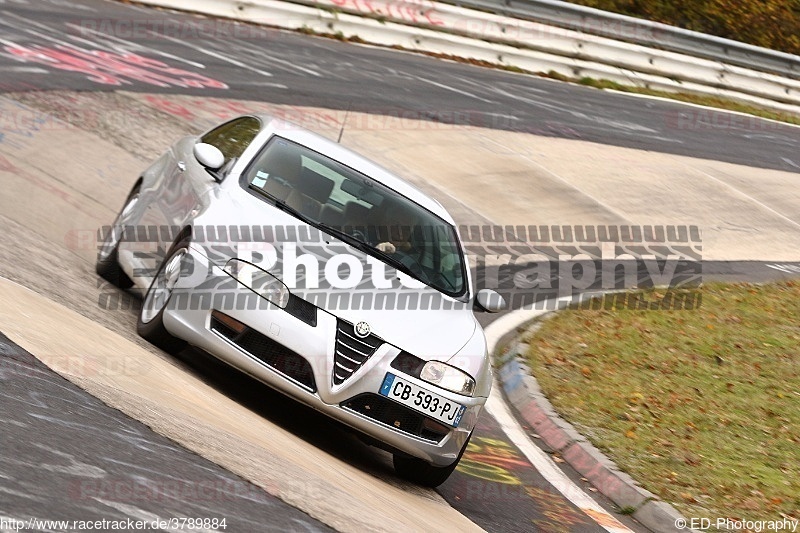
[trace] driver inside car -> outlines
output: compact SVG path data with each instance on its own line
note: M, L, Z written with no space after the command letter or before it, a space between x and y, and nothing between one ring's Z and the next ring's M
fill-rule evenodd
M382 208L382 224L376 229L380 242L374 247L382 252L390 254L395 254L399 252L405 255L413 253L412 237L414 232L415 222L413 215L407 210L396 204L390 204Z

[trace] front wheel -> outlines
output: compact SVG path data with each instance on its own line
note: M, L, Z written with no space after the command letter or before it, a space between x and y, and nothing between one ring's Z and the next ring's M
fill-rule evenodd
M420 459L400 454L394 454L393 459L394 469L398 476L422 486L433 488L437 487L446 481L458 465L469 443L471 437L471 433L460 452L457 458L451 465L443 467L438 467L430 464Z
M173 245L161 265L144 298L137 323L137 331L139 335L151 343L166 351L173 352L185 348L186 342L175 337L166 330L163 323L163 315L169 303L176 285L180 277L185 258L189 253L189 239L185 238Z

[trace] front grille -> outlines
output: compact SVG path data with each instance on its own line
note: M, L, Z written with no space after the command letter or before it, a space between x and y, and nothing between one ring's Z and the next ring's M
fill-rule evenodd
M295 382L311 392L316 392L316 386L311 365L306 359L279 343L221 313L214 311L211 318L211 329L269 367ZM239 333L232 327L223 323L216 315L222 315L228 322L235 321L239 326Z
M356 336L353 325L338 319L334 360L333 383L338 385L344 382L374 354L378 347L383 344L383 340L372 334L363 339Z
M352 398L341 404L343 408L354 411L397 430L438 444L449 432L450 428L407 407L377 394L365 393Z

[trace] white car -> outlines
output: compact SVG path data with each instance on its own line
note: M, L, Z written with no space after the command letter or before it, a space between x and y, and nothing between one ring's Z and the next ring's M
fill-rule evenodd
M491 290L473 291L470 272L454 221L440 204L388 171L334 142L270 116L241 116L198 136L184 137L142 173L101 246L96 272L116 285L146 290L138 324L139 335L166 350L176 350L188 343L354 429L367 442L393 452L395 469L400 476L428 486L439 486L455 468L466 447L491 388L492 379L484 334L472 311L500 311L504 299Z

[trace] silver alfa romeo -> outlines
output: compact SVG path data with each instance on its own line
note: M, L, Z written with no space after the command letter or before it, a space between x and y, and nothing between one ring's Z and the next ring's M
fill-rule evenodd
M157 346L174 352L188 343L350 427L367 442L392 452L397 474L422 485L436 486L445 481L459 463L493 383L484 334L473 312L497 312L506 305L499 293L486 289L476 292L459 234L452 218L439 203L393 174L336 143L275 117L242 115L201 135L182 138L140 175L114 223L105 232L95 269L103 278L123 288L137 287L145 293L137 327L140 335Z

